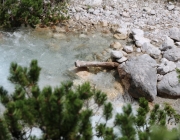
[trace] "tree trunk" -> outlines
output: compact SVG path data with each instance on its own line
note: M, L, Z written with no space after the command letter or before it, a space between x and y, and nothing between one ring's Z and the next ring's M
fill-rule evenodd
M112 62L94 62L80 61L77 60L75 63L75 66L78 67L113 67L114 68L118 66L119 64L120 63Z

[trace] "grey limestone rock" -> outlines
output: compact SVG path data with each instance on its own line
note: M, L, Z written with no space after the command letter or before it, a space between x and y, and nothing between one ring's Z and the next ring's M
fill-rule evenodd
M93 14L96 15L98 15L100 12L101 11L97 9L95 10L94 10Z
M138 48L137 47L136 52L141 52L141 50L142 49Z
M163 75L169 72L169 66L159 65L161 66L157 68L157 72L162 75Z
M164 52L163 57L169 60L169 61L173 61L174 62L180 60L180 48L174 48L170 49Z
M92 9L91 7L88 11L89 13L93 13L94 11L93 7Z
M144 36L144 31L140 29L135 29L137 28L133 29L132 28L132 33L133 35Z
M121 51L117 51L113 50L111 52L111 57L120 59L121 58L123 57L123 53Z
M76 9L74 7L70 10L74 13L76 12Z
M163 75L157 74L157 81L161 81L163 79Z
M180 42L180 32L179 28L175 27L174 27L170 29L169 32L169 37Z
M122 63L128 60L127 59L127 58L123 56L122 58L116 60L118 63Z
M158 95L162 97L169 98L180 98L180 83L178 81L177 75L176 71L173 71L169 73L164 76L163 77L161 81L159 82L158 83L158 87L157 85L158 89L157 89L158 91Z
M147 7L143 7L143 11L148 12L148 14L151 10L151 8Z
M153 15L157 14L156 13L156 11L155 10L151 10L150 14Z
M176 64L176 68L180 69L180 62L179 60Z
M128 18L130 17L129 13L125 12L124 13L123 11L122 16Z
M170 49L174 47L175 47L174 42L170 37L166 36L165 36L162 46L161 50L164 51L168 50L166 49Z
M180 42L178 42L174 43L178 46L180 46Z
M131 46L124 46L123 48L126 53L132 53L133 51L133 47Z
M77 7L74 9L78 12L83 11L83 8L79 7Z
M176 64L174 62L170 61L169 62L166 58L162 58L161 61L161 63L157 69L158 73L162 75L163 75L174 70L175 70L176 66Z
M161 60L161 64L160 65L157 69L160 74L165 74L174 70L175 70L176 66L176 64L174 62L170 61L169 62L166 58L162 58Z
M124 57L125 55L127 58L128 54L124 51L122 51Z
M157 64L156 61L147 54L145 54L137 57L133 57L124 63L119 65L118 69L119 75L123 81L127 81L123 83L125 87L125 88L132 97L136 98L145 97L147 100L152 101L153 101L157 94L157 72L156 68Z
M174 9L176 7L174 5L170 5L168 6L167 7L169 11L170 11Z
M85 0L84 3L85 5L96 6L101 5L102 4L102 0Z
M117 28L115 32L118 33L123 34L127 34L128 32L127 28L118 28L118 30Z
M142 52L144 52L150 55L151 56L156 59L159 58L159 57L161 53L162 52L158 49L160 48L158 48L153 45L149 43L144 43L141 48Z
M147 41L151 41L149 39L142 37L144 36L138 35L133 35L133 39L136 41L144 40Z
M144 43L150 43L150 40L147 38L142 37L144 36L138 35L134 35L133 37L135 41L136 46L138 47L142 47Z

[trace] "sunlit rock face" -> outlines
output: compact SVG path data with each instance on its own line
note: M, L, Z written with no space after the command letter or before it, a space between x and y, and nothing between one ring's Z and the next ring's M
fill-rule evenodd
M119 75L127 84L128 82L128 88L125 84L126 88L126 89L131 96L135 98L145 97L147 100L152 101L153 101L157 94L157 87L156 89L157 81L157 73L156 66L157 64L155 60L148 55L147 54L143 54L143 55L137 57L133 57L129 59L129 60L122 64L118 66Z

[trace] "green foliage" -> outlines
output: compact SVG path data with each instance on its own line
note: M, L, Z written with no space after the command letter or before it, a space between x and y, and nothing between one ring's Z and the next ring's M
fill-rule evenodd
M179 140L179 131L178 133L177 129L168 130L166 127L158 126L154 127L153 127L151 135L151 140L155 140L159 139L164 140Z
M97 125L96 128L96 136L98 137L102 137L106 140L112 140L116 138L115 133L114 135L113 128L112 127L108 127L107 128L106 123L101 123Z
M11 138L11 136L8 130L8 127L6 122L5 121L5 120L0 118L0 133L1 131L0 135L0 139L3 140L10 140Z
M165 103L163 108L158 105L154 105L153 109L150 110L148 102L145 98L140 98L139 103L139 108L134 111L130 104L127 105L122 108L122 113L113 114L113 108L111 103L107 101L107 95L98 90L92 89L89 83L85 83L78 87L74 87L72 82L65 82L53 89L51 86L46 86L41 90L38 85L38 82L41 69L38 65L37 60L32 60L29 67L24 67L20 66L16 63L12 63L10 67L10 73L9 80L16 86L14 91L11 95L2 87L0 87L0 101L6 108L6 109L3 115L0 119L0 140L12 140L10 139L24 140L28 139L33 140L57 140L61 139L66 140L91 140L95 136L107 140L158 140L156 139L165 140L178 140L180 134L179 127L172 130L167 129L167 124L173 123L174 125L179 124L180 116L170 105L166 104ZM42 132L42 136L40 139L30 135L27 135L28 131L33 129L33 127L39 128ZM100 108L101 110L100 118L95 126L92 126L92 117ZM112 122L111 126L108 122Z
M105 117L106 121L112 118L112 109L113 111L112 104L111 103L107 103L105 104L104 105L104 110L103 114Z
M60 138L71 140L77 139L88 140L92 139L93 134L92 131L91 117L93 114L93 110L89 108L83 108L87 100L93 100L98 103L97 106L101 106L106 103L104 109L104 114L107 120L112 117L112 105L106 102L107 98L105 94L99 91L92 89L89 83L85 83L77 88L74 88L72 82L66 82L61 84L61 86L57 87L53 90L51 86L44 87L41 91L38 85L38 82L41 69L38 65L37 60L33 60L30 64L29 68L20 66L16 63L12 63L10 67L10 74L9 79L15 86L15 90L10 96L7 91L0 87L0 99L2 103L6 108L6 110L4 113L4 118L3 122L0 127L7 128L3 130L7 133L1 136L0 132L0 137L12 137L6 140L13 138L20 140L27 139L27 128L32 129L33 126L42 130L43 134L42 139L51 139L55 140ZM96 97L97 96L102 97L99 101ZM110 133L109 128L106 133ZM35 137L31 137L31 139L36 139ZM92 95L96 95L94 99Z
M132 108L130 104L127 104L129 105L123 107L123 113L121 114L117 114L115 120L115 125L119 127L121 131L122 135L122 139L121 137L120 140L135 140L135 136L136 132L134 126L133 126L135 119L135 118L132 112Z
M20 66L16 63L11 63L10 69L10 73L9 80L13 83L22 87L27 87L31 86L36 85L39 79L39 76L41 68L39 66L38 68L37 60L32 60L31 64L30 65L30 69L24 68Z
M57 23L60 21L68 18L67 11L67 4L65 1L59 0L58 2L58 0L50 2L46 2L43 0L5 0L0 2L0 25L3 27L18 27L22 24L26 25L25 26L29 25L33 27L38 24L40 23L44 25L56 24Z

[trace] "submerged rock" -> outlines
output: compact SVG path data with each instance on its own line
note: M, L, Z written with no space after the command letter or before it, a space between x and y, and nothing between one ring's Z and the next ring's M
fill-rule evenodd
M62 33L54 33L53 36L53 38L58 39L66 39L66 35Z
M122 47L121 43L120 43L116 41L112 43L111 42L110 47L117 50L121 48Z
M124 63L120 65L119 65L118 69L119 75L124 82L123 83L125 87L125 88L132 97L137 98L144 97L148 100L152 102L157 94L157 87L156 89L157 83L157 76L156 65L157 65L156 61L146 54L143 55L139 56L130 58L129 60ZM125 82L126 84L126 85L124 84Z
M122 34L116 33L118 34L114 34L114 38L118 39L119 40L123 40L127 38L127 35L126 34Z

